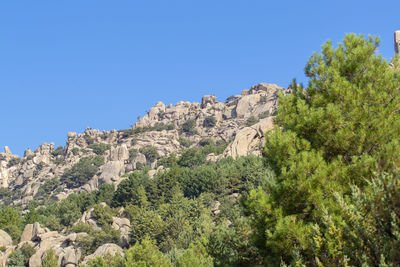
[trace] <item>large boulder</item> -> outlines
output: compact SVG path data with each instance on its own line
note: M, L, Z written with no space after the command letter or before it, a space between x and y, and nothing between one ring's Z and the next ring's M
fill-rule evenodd
M104 183L111 184L119 180L121 175L124 174L125 169L124 162L122 161L110 161L101 167L102 168L102 172L99 178L100 183Z
M255 107L260 101L260 95L258 94L254 94L252 95L248 95L241 97L238 101L238 103L235 110L237 118L238 117L249 117L254 106Z
M246 156L255 153L264 136L264 133L269 130L273 129L274 125L272 116L261 121L256 124L250 127L246 127L239 131L235 137L234 141L226 148L224 152L224 156L231 156L232 158L236 158L242 156Z
M122 248L119 246L115 244L111 243L107 243L97 248L97 249L93 254L86 256L83 262L83 264L85 264L90 260L95 258L99 256L103 256L107 254L109 254L113 256L117 254L118 254L122 257L124 256L124 252Z
M13 242L12 243L12 238L4 231L0 229L0 246L12 246Z
M14 250L14 247L7 247L5 251L0 251L0 266L6 266L6 263L8 258Z
M31 241L33 236L33 224L26 224L20 239L20 242Z
M207 95L202 97L202 99L201 108L205 108L209 105L213 105L216 101L216 97L213 93L212 95Z

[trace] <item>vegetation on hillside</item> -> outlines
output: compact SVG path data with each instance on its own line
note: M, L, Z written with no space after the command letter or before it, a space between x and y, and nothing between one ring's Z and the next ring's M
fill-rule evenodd
M375 53L380 41L373 37L366 38L350 34L335 49L329 41L324 45L321 54L315 53L306 65L305 71L309 79L307 88L292 82L292 94L281 95L275 130L266 133L264 157L249 156L236 159L225 158L213 163L207 160L207 154L221 154L227 144L216 144L208 138L201 140L199 147L193 147L187 138L179 141L189 147L178 156L174 154L161 158L152 146L130 151L130 159L135 158L139 151L145 155L148 164L155 162L165 168L150 178L147 172L149 167L129 173L116 189L111 185L102 184L98 191L69 195L66 199L56 202L49 197L50 191L57 190L58 181L72 188L82 185L95 175L103 159L101 155L110 147L92 145L92 149L99 156L83 158L60 177L43 184L25 216L16 207L4 206L0 208L0 226L17 242L26 223L38 222L52 230L68 232L87 232L88 236L79 239L84 256L94 252L96 248L105 243L121 244L120 233L112 228L112 217L123 207L131 223L130 243L124 245L125 257L105 255L88 261L88 266L352 266L400 266L400 196L399 177L400 147L400 78L398 57L391 65ZM27 257L33 253L33 248L25 246L15 251L8 261L14 264L26 264ZM73 224L91 207L93 216L101 228L96 230L87 224ZM196 131L196 120L189 120L182 125L182 131L188 136ZM46 266L53 266L56 259L52 250L46 256ZM215 127L216 119L211 117L202 122L207 127ZM251 126L259 120L253 116L246 122ZM5 197L10 192L1 192Z

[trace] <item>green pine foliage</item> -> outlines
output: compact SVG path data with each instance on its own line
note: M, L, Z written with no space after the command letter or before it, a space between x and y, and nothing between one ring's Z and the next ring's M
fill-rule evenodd
M21 250L18 249L14 251L13 252L10 256L7 261L7 267L25 267L25 262L23 252L22 254Z
M104 162L104 158L101 156L95 156L93 157L89 157L81 158L78 163L77 163L70 168L66 170L60 179L61 182L66 184L68 188L75 188L83 185L93 177L97 172L99 168Z
M47 251L44 258L42 262L42 267L57 267L59 266L57 257L56 256L53 249L51 249Z
M111 147L111 145L110 144L100 143L94 143L88 146L88 147L92 149L95 154L99 155L103 155L105 151L109 150Z
M306 65L305 72L310 79L307 88L292 82L293 94L279 97L280 105L276 120L277 127L266 135L265 157L277 175L277 184L267 189L253 190L246 202L247 213L253 217L254 238L266 265L276 266L280 264L303 264L307 266L359 266L363 265L376 266L381 264L400 265L400 258L397 252L398 244L398 212L396 206L398 191L391 186L397 180L400 155L399 129L400 125L400 73L392 68L381 56L374 54L380 42L378 38L358 36L350 33L336 49L329 41L322 47L322 54L315 53Z
M192 119L188 119L190 120L185 121L182 126L182 130L183 132L188 134L191 135L197 134L196 124L196 120Z

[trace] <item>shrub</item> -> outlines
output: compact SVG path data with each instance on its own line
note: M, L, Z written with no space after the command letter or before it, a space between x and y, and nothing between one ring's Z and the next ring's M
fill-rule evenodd
M246 122L246 124L248 127L253 125L257 123L258 123L259 120L253 116L252 116L248 118Z
M192 134L192 135L197 133L197 131L195 127L196 127L196 121L194 119L191 119L187 120L184 124L183 122L182 128L183 132L190 134Z
M193 143L189 140L185 138L181 137L180 137L178 140L181 146L188 148Z
M18 164L23 160L20 158L11 158L9 162L7 164L7 168L9 168Z
M78 242L81 246L83 255L87 255L91 254L100 246L107 243L113 243L117 244L121 242L120 235L120 231L114 229L108 225L103 225L101 230L94 230L91 226L82 224L77 224L79 225L74 226L73 231L77 232L78 231L83 231L88 233L88 236L78 238Z
M260 119L263 119L270 116L270 111L268 110L258 115L259 120Z
M166 256L161 253L156 246L154 241L151 241L148 237L141 242L137 242L136 244L126 251L125 257L126 265L129 266L156 266L171 267L173 266Z
M141 163L142 162L137 162L136 165L136 170L143 170L145 168L145 164Z
M137 140L134 136L131 140L131 145L133 146L137 144Z
M18 240L22 231L22 218L20 212L18 211L14 208L10 206L6 206L8 207L3 207L0 211L0 229L2 229L7 232L11 236L13 240Z
M56 190L59 185L60 185L60 179L57 177L55 177L51 179L46 181L43 185L41 185L37 192L36 197L40 197L51 196L49 195L53 192L52 191Z
M191 168L205 163L206 161L206 155L204 155L201 151L197 149L192 148L184 151L178 160L178 164L183 167L187 167Z
M57 267L59 266L57 257L56 256L53 249L51 249L47 251L46 254L45 258L44 258L42 263L42 267Z
M101 156L96 156L94 157L87 157L80 159L80 161L71 167L72 168L67 169L61 177L61 182L66 184L68 188L73 188L78 187L84 185L88 181L96 174L98 170L100 165L104 164L104 158Z
M79 148L76 148L76 147L71 150L71 151L73 155L78 155L79 153Z
M100 143L97 143L89 145L89 148L91 148L95 154L100 155L105 154L103 153L111 148L111 146L110 144Z
M8 259L7 264L8 267L25 267L24 256L21 251L21 250L18 249L14 251Z
M214 141L210 138L204 138L200 140L199 145L203 147L209 145L215 145Z
M130 137L131 136L135 134L137 132L134 130L140 128L138 127L134 129L128 129L120 130L119 132L121 133L121 137L124 138Z
M150 163L154 162L159 156L157 150L154 146L146 146L139 149L139 152L145 155L147 162Z
M21 246L20 250L24 257L24 263L27 265L31 256L35 254L36 251L35 248L27 243L25 243Z
M229 96L226 100L225 102L227 103L232 101L236 99L236 97L232 95L233 96Z
M137 157L138 153L138 150L136 149L130 149L129 152L129 160L132 160Z
M87 135L84 135L84 139L88 145L90 145L94 143L95 139L94 139Z
M60 155L64 155L64 148L61 146L59 146L58 148L51 152L52 156L56 157Z
M210 128L215 126L216 124L216 118L213 116L209 116L205 118L203 122L203 126L206 127Z

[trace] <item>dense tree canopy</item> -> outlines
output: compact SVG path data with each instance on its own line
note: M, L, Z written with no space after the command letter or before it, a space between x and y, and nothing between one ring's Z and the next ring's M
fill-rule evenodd
M305 73L310 78L307 89L293 82L292 87L293 93L280 97L279 111L276 118L277 127L266 135L267 141L265 151L266 158L277 175L277 184L268 192L262 189L252 191L247 203L248 213L253 215L257 242L268 264L278 265L282 262L312 265L376 265L387 263L396 265L400 263L399 253L395 252L399 248L398 230L400 210L396 204L400 189L393 186L398 180L398 171L400 160L400 73L375 52L379 44L379 38L358 36L350 33L336 49L329 41L322 47L322 54L315 53L306 65ZM384 192L383 188L392 188L392 192Z

